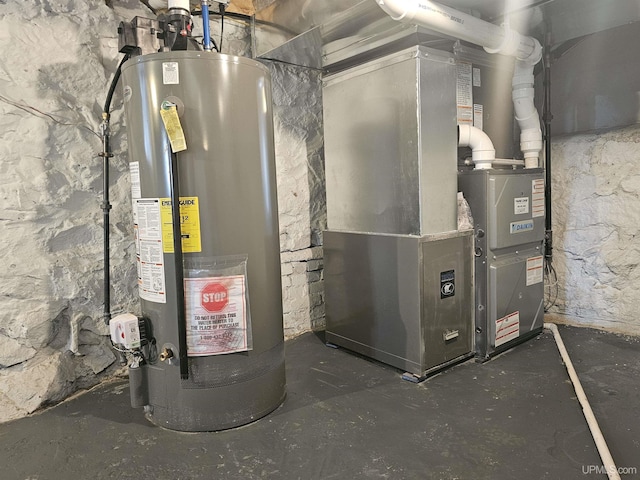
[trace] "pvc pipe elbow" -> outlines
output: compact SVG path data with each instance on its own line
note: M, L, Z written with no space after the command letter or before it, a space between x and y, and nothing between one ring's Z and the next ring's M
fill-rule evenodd
M543 50L542 46L538 40L532 37L524 37L533 41L533 45L532 50L530 54L526 56L521 56L517 55L516 58L520 61L524 62L529 65L533 66L537 64L542 58Z
M502 43L496 48L490 48L485 46L484 49L487 53L494 54L500 54L510 56L516 56L516 55L523 40L523 37L517 32L511 29L508 25L504 25L504 37Z
M393 20L406 22L410 22L415 17L416 11L418 5L417 2L413 2L404 0L376 0L376 2Z
M464 147L470 147L472 150L472 158L476 169L487 169L492 168L492 164L495 159L495 148L490 138L485 132L478 128L468 125L458 125L459 139L459 146Z

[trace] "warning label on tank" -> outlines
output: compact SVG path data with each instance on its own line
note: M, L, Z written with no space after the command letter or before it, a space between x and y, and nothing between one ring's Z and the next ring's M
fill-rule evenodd
M518 337L519 335L519 310L506 316L496 320L496 328L495 347L498 347Z
M136 199L141 198L141 192L140 169L139 162L129 162L130 178L132 199Z
M163 78L163 84L166 85L176 84L176 85L180 83L179 78L179 66L178 62L163 62L162 66Z
M542 256L535 256L527 259L526 270L527 268L526 277L526 285L528 286L536 284L543 282L543 278L544 262Z
M136 226L138 225L138 221L137 214L138 216L136 201L137 199L141 198L141 194L140 171L139 162L130 162L129 166L130 172L131 193L132 197L132 208L134 224Z
M187 356L206 356L230 353L248 350L247 333L246 296L245 275L234 275L223 277L193 278L185 279L186 318L187 324Z
M182 249L183 253L196 253L202 251L201 242L201 233L198 197L180 197L180 215L182 242ZM173 234L172 207L171 198L161 198L162 234L164 253L174 253Z
M162 238L160 208L160 199L154 198L134 199L135 222L134 229L136 248L139 296L145 300L158 303L166 303L166 290L164 270L164 256L162 246Z

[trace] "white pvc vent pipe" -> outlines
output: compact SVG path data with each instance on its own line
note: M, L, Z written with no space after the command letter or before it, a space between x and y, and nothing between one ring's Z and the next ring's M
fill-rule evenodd
M487 134L479 128L468 125L458 125L458 134L459 138L458 145L461 147L470 147L472 150L472 158L476 169L490 169L495 159L495 149L491 140Z
M541 47L535 39L521 35L513 30L495 25L436 2L423 0L376 0L377 4L392 18L398 21L420 25L433 31L482 46L490 53L499 53L523 59L529 58L535 55L541 55Z
M520 147L525 159L525 168L539 168L539 155L543 147L542 140L542 135L538 113L534 103L534 64L526 62L517 59L512 82L512 96L514 107L515 117L521 129L520 143Z
M190 10L190 1L188 0L168 0L168 7L169 9L173 9L177 8L186 10L188 13Z
M575 370L556 325L552 323L544 323L544 328L548 329L553 333L556 344L566 368L581 406L605 469L610 480L620 480L619 470L616 466L597 421L582 387L578 376Z
M513 56L517 59L513 82L513 98L516 117L521 129L521 149L525 156L525 168L536 168L540 165L538 159L542 148L542 134L538 114L533 101L533 66L539 62L542 57L542 47L535 38L521 35L507 27L501 27L435 2L424 0L374 0L393 20L415 24L442 34L482 46L487 52Z

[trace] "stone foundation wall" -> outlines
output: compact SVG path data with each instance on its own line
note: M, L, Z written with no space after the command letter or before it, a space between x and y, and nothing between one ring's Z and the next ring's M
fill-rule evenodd
M311 329L316 330L324 327L323 281L322 272L322 232L326 227L326 209L322 115L321 74L317 71L295 66L266 62L272 72L276 164L279 211L285 337L290 338Z
M640 333L640 321L637 308L640 303L640 160L640 124L624 128L555 138L552 147L552 173L554 249L554 263L558 276L558 300L551 312L587 325L610 328L627 333Z
M101 150L99 124L108 86L118 62L116 27L123 18L148 13L135 2L120 2L116 10L107 7L104 1L2 1L0 20L0 180L0 359L0 421L30 413L43 404L60 400L77 389L97 383L116 360L105 340L107 330L102 317L102 161L97 155ZM135 253L132 236L126 145L123 135L115 135L111 144L115 157L111 160L112 230L113 304L127 310L135 309L136 272L132 267ZM112 123L115 132L121 127L122 117L119 95L115 100Z

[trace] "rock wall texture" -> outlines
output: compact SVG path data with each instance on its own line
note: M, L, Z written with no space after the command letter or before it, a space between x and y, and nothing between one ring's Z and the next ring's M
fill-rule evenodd
M558 276L558 302L551 312L588 325L615 329L627 333L640 333L640 322L637 309L640 304L640 236L640 124L624 128L555 138L552 147L553 168L552 172L554 248L554 263Z
M0 422L28 414L48 403L58 401L78 389L90 386L116 371L117 362L109 346L102 316L102 165L99 132L102 108L110 81L121 56L117 51L116 25L137 15L154 16L136 0L0 0ZM319 75L313 72L272 64L274 92L284 291L285 331L289 337L322 325L321 231L324 224L324 184ZM117 88L112 108L111 213L112 312L138 311L126 139L123 126L121 88ZM250 31L246 23L230 19L225 23L223 52L247 56L251 46ZM211 34L219 40L219 25L214 20Z
M319 72L299 67L270 62L266 62L272 73L274 113L275 145L281 246L282 252L283 300L285 336L289 338L305 331L324 327L324 296L322 270L322 230L326 228L326 209L322 114L321 77Z
M95 384L115 359L105 340L106 329L102 317L102 165L97 153L102 149L98 133L101 112L109 82L119 60L115 27L123 18L145 13L136 2L124 2L115 10L107 7L104 1L9 1L2 2L0 20L0 218L2 232L0 239L0 420L30 413L43 404L61 399L77 388ZM123 309L135 309L135 272L131 267L134 252L128 198L129 192L125 144L121 136L113 139L114 157L111 162L112 198L112 271L114 278L113 303ZM121 123L121 111L116 107L112 122L115 130Z

